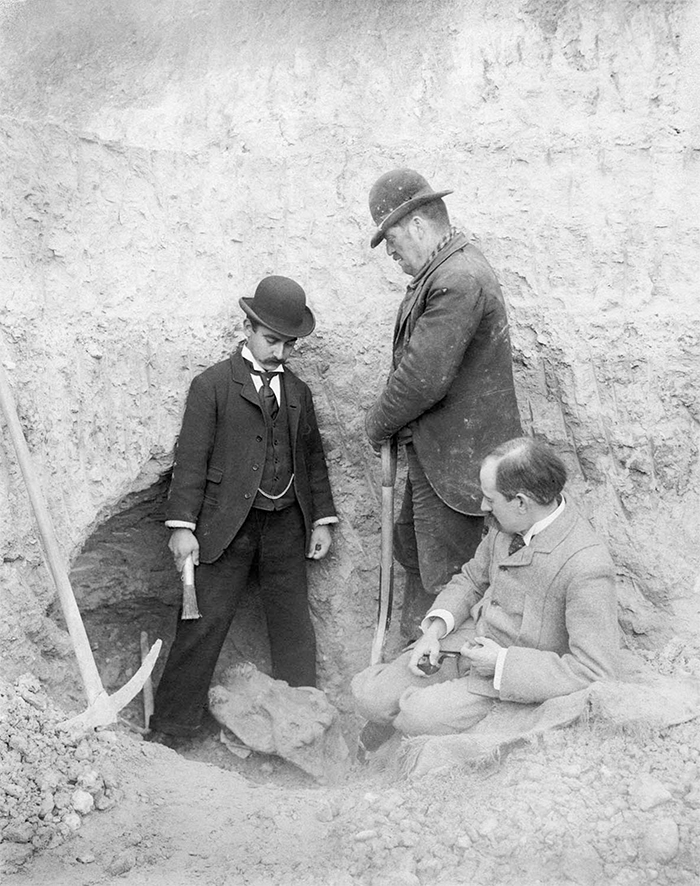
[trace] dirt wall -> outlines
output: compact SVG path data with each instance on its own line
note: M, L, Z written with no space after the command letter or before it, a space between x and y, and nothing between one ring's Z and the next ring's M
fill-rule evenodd
M374 617L378 554L378 469L363 437L362 415L387 371L393 316L407 280L380 250L371 252L366 194L377 175L402 164L421 170L436 187L455 189L447 201L455 222L473 235L502 280L511 319L519 397L525 426L547 435L565 457L583 507L609 542L619 568L624 624L640 637L674 619L666 629L699 631L698 572L700 317L697 309L700 128L700 2L606 0L505 0L457 3L440 0L253 2L135 0L30 0L0 4L0 331L3 362L12 378L24 426L66 557L73 561L95 529L168 470L188 383L197 371L228 354L240 332L239 300L267 273L285 273L303 282L319 321L317 333L300 346L293 365L314 390L341 520L332 559L310 568L327 681L337 687L366 660ZM3 429L0 445L0 652L5 669L55 677L65 666L66 638L46 614L53 596L9 438Z

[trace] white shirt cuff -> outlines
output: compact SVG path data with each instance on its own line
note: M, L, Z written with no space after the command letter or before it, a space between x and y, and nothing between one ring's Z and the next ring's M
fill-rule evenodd
M499 651L495 667L493 683L496 690L499 691L500 689L503 671L504 669L505 661L508 650L507 648L501 648Z
M166 527L173 529L180 528L187 528L193 531L196 529L196 524L185 521L169 520L165 522ZM339 522L339 517L326 517L318 519L314 522L313 526L334 524Z
M449 611L437 609L435 610L431 610L421 623L421 630L425 633L429 626L433 618L439 617L445 622L447 629L440 639L452 632L455 626L454 617Z

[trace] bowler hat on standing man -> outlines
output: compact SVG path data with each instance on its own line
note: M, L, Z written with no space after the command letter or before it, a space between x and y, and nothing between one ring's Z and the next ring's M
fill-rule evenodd
M374 184L369 195L369 206L372 217L378 228L371 240L371 248L375 247L383 240L388 229L397 223L401 218L418 207L453 193L453 190L434 191L423 176L411 169L401 168L383 174Z
M315 327L315 317L306 304L306 295L302 287L292 279L283 276L273 275L262 279L256 289L253 298L240 297L239 305L250 319L285 337L296 338L309 335Z

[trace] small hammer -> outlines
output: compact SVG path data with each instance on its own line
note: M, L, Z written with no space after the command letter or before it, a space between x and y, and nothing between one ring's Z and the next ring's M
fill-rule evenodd
M198 607L194 579L194 565L191 553L185 560L182 572L182 579L183 587L181 620L195 620L201 617Z

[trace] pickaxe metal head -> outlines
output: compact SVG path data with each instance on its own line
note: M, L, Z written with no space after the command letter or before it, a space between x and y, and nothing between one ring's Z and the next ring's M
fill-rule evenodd
M146 681L150 676L163 643L159 638L153 645L138 670L127 683L111 696L103 689L82 713L66 721L63 726L72 731L86 730L92 728L109 725L116 722L118 713L141 691Z

